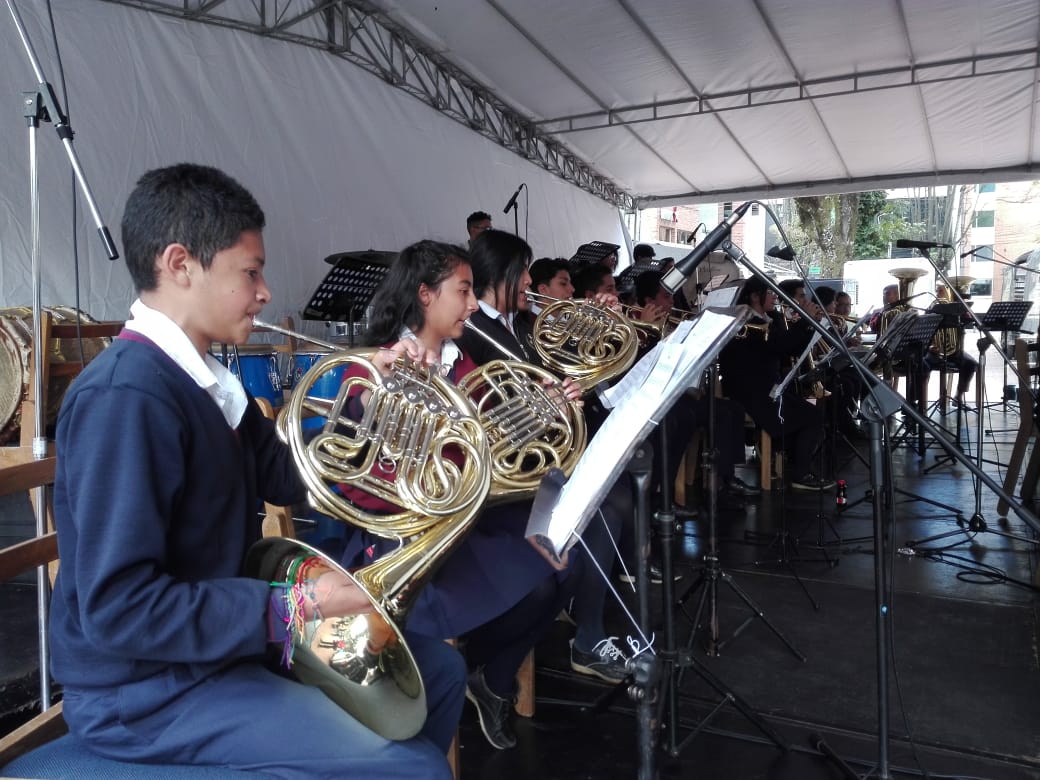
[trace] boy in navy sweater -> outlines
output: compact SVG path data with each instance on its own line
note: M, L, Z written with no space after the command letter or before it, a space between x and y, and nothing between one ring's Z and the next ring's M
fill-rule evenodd
M445 754L462 708L466 672L456 652L440 642L408 636L426 685L429 715L419 736L396 743L377 736L321 693L262 663L267 645L286 641L286 587L242 575L245 552L259 537L258 500L289 505L306 494L288 451L237 379L207 353L214 342L244 344L270 294L264 279L263 212L244 187L216 169L184 164L145 173L128 200L122 223L124 253L139 296L122 335L84 370L65 397L58 424L54 505L61 564L51 607L52 672L64 688L64 715L72 733L94 751L110 758L147 763L219 765L281 777L450 778ZM333 569L294 593L303 615L340 616L371 611L367 597L346 577Z

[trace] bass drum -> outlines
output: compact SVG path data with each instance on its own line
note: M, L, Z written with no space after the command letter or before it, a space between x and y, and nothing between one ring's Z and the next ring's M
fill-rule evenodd
M0 315L0 397L0 446L6 443L18 433L20 426L21 405L28 391L30 380L31 335L25 329L20 319Z
M31 381L30 368L33 338L32 308L27 307L0 308L0 328L4 354L0 358L4 368L0 375L0 445L10 440L20 431L22 402L27 398ZM64 363L86 363L95 357L110 343L111 339L94 337L81 339L73 338L50 339L48 361L52 368L48 377L46 420L48 427L55 424L64 396L74 377L74 372L53 370L54 366ZM93 318L68 306L44 307L55 323L96 323ZM17 350L18 358L11 357Z

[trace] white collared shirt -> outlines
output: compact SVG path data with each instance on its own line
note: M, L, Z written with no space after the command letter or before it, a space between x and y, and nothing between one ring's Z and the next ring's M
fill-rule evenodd
M478 305L483 312L490 318L501 322L515 337L515 332L513 328L513 321L515 314L505 315L501 313L490 304L482 300L478 300Z
M442 371L445 375L462 356L461 350L455 342L451 339L446 339L441 342L441 348L439 358L439 363L442 367ZM406 326L401 329L399 336L400 339L411 339L418 342L418 340L414 333Z
M238 426L247 407L248 399L240 380L210 354L202 358L187 335L176 323L163 313L148 306L138 299L129 307L132 319L126 322L125 327L149 339L190 376L195 383L212 397L231 428Z

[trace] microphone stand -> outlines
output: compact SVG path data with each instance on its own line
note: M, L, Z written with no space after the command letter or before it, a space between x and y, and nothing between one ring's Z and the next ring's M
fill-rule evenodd
M981 260L993 262L1014 269L1016 272L1020 270L1040 276L1040 270L1028 267L1024 261L1015 263L1002 255L998 257L992 255L998 254L991 248L991 257L981 256L976 249L972 249L961 254L960 259L970 256L977 257ZM1004 328L1001 332L1001 349L1005 356L1005 361L1003 367L1003 383L1002 402L1005 412L1007 409L1008 396L1007 389L1008 365L1012 363L1007 356L1008 350L1008 330ZM1015 373L1020 383L1024 381L1020 374L1016 371ZM1019 388L1024 388L1029 386L1019 384Z
M519 236L518 211L518 197L521 191L527 188L526 183L521 183L520 185L511 197L504 208L503 213L508 214L512 209L514 218L514 234Z
M1040 540L989 528L982 511L981 479L984 399L984 381L987 349L991 346L1003 357L1005 372L1011 362L976 313L968 306L960 293L931 257L927 249L919 248L920 252L933 268L938 276L972 319L982 336L978 341L979 359L976 375L976 393L977 405L975 462L973 466L973 489L975 500L974 513L965 527L917 540L908 541L906 546L918 554L927 553L931 550L918 548L923 545L959 534L990 532L1003 537L1035 545L1040 544ZM949 456L964 463L971 463L964 454L944 440L942 445L947 448ZM1014 364L1013 370L1022 387L1026 382ZM955 457L953 453L958 453L960 457Z
M814 320L772 279L755 266L742 250L727 239L721 246L732 259L745 267L780 298L807 319L826 341L845 355L871 389L865 414L870 426L870 452L871 492L874 522L876 651L878 711L878 754L877 777L886 780L891 777L888 762L888 627L892 616L888 593L888 576L886 572L886 533L894 526L892 491L885 490L886 483L891 487L891 480L885 480L883 439L888 434L883 422L901 408L905 414L927 430L944 448L1009 505L1034 532L1040 533L1040 519L1012 497L989 475L941 436L933 423L897 394L848 350L847 345ZM824 752L831 756L832 752L828 747ZM772 213L766 204L761 205Z
M109 232L103 221L73 145L73 130L53 88L46 79L27 32L13 0L5 1L36 79L36 88L22 93L21 103L28 130L29 168L33 338L32 345L33 362L34 434L32 442L33 459L42 460L48 455L45 425L46 407L40 402L43 397L43 356L47 347L43 342L38 156L37 138L40 122L53 122L94 220L108 257L113 260L119 257ZM47 568L43 566L37 568L37 600L41 711L49 710L51 695L48 671L49 637L47 629L50 587ZM43 536L47 531L46 494L43 485L33 489L36 536Z

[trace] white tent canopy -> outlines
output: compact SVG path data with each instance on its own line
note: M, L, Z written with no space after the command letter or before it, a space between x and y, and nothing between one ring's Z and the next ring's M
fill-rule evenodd
M955 182L985 182L1032 178L1040 142L1037 120L1040 8L1035 0L738 0L714 6L682 0L556 0L321 1L189 0L52 0L78 149L103 214L116 236L122 204L137 177L149 167L185 160L219 165L252 189L269 214L267 238L275 314L299 311L328 270L321 258L336 252L371 248L395 250L424 236L463 242L465 215L479 208L493 213L498 227L514 227L500 209L520 182L528 184L529 213L521 196L520 227L538 254L570 256L585 240L626 241L615 208L549 172L553 166L523 150L534 142L564 152L637 205L654 205ZM348 8L418 40L428 54L466 74L518 117L525 137L514 144L531 162L492 139L488 124L447 109L447 117L399 88L406 79L380 78L342 57L358 38L352 31L320 49L328 18L346 19ZM0 304L26 304L30 299L28 151L18 98L35 81L8 14L0 13L0 82L9 108L0 114ZM49 126L42 127L40 149L44 303L74 302L69 168ZM97 317L121 318L133 293L124 268L107 262L81 205L78 221L82 307ZM49 81L60 86L43 2L16 0Z
M1033 0L737 0L715 3L680 0L583 0L563 4L554 0L440 0L436 3L375 0L391 17L425 35L434 47L485 82L496 93L641 202L714 202L760 196L852 191L914 184L986 182L1033 178L1040 145L1037 108L1040 5Z

